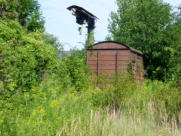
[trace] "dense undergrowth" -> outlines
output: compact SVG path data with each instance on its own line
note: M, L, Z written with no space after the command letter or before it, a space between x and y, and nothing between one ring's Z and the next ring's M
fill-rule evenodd
M29 92L25 92L14 97L13 101L13 109L5 108L1 108L0 131L0 135L6 136L37 135L72 135L121 135L145 135L149 132L149 135L159 134L172 135L180 135L181 133L180 129L181 117L180 111L181 99L181 93L177 88L173 88L171 85L156 81L153 82L149 81L144 81L141 85L137 85L134 83L123 80L117 87L111 86L103 90L101 90L90 85L77 91L74 85L65 88L63 84L54 77L52 77L43 81L39 86L33 87ZM129 128L134 128L130 132ZM126 86L124 82L128 82ZM9 105L6 103L2 105Z
M43 136L66 135L88 135L93 136L104 135L181 135L180 127L181 123L181 96L180 85L176 82L170 82L166 83L158 81L145 80L140 84L136 84L134 78L130 76L122 74L118 75L113 82L108 85L104 85L105 77L100 77L100 81L103 89L99 89L92 81L93 75L84 63L83 59L79 56L75 54L74 55L64 56L60 59L55 48L44 40L44 34L39 32L27 33L16 21L6 20L1 20L0 23L0 107L0 135L5 136Z

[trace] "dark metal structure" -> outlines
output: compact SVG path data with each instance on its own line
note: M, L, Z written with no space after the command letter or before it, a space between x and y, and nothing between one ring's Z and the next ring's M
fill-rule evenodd
M80 25L88 24L87 25L87 31L88 33L86 43L85 42L86 47L94 44L94 34L93 30L95 29L95 23L98 18L94 15L83 8L75 5L68 7L67 9L71 11L72 13L76 18L76 23ZM82 31L82 27L79 27L79 30L81 36Z
M127 72L129 67L131 67L132 71L134 74L137 82L139 83L144 77L144 69L143 56L142 52L139 51L123 44L121 43L110 41L103 41L105 42L100 42L95 44L91 47L87 48L87 64L94 73L98 76L102 74L103 73L110 73L114 75L116 73Z
M97 17L83 8L75 5L68 7L67 9L71 11L72 13L76 18L76 23L80 25L87 24L88 26L87 25L88 31L88 33L92 31L95 27L95 23L96 19L98 19Z

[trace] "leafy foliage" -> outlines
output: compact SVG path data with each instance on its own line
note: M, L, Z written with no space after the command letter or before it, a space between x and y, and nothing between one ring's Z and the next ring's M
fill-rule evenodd
M23 24L21 25L26 26L29 31L36 31L37 29L39 30L44 29L44 21L39 10L40 7L37 0L20 0L19 3L18 11L19 17L18 16L20 24Z
M98 88L92 81L94 78L85 64L85 50L80 51L74 50L71 55L59 57L59 51L62 47L58 40L54 36L47 34L43 34L41 30L37 31L40 28L36 26L36 22L39 17L37 1L22 0L22 7L16 13L18 2L11 0L0 0L2 10L0 24L0 135L5 136L28 136L37 135L41 136L50 135L97 135L109 135L111 129L111 134L118 134L114 128L117 126L123 135L128 134L121 131L128 131L129 127L123 128L119 125L115 125L116 123L120 124L119 120L124 123L122 119L129 123L131 127L134 121L136 126L141 124L141 134L138 130L133 132L140 135L145 134L145 130L151 132L156 129L156 131L153 135L160 133L160 127L164 130L166 125L167 131L162 132L165 134L176 134L180 135L179 125L180 121L181 103L180 80L176 80L173 82L166 83L159 81L154 81L146 80L139 84L137 84L132 76L117 74L114 79L113 76L104 75L98 78L102 89ZM172 31L173 29L178 30L180 27L179 19L173 24L169 24L165 29L168 35L174 35L172 38L168 37L168 41L173 42L171 38L180 39L170 46L176 49L164 47L164 51L168 51L168 55L173 55L169 61L176 66L171 69L169 65L163 67L172 71L176 71L175 74L181 72L180 67L180 53L176 50L180 50L181 40L180 34ZM22 13L21 24L20 26L17 17ZM144 117L142 121L134 119L138 117ZM116 117L120 113L126 114L124 116ZM35 12L37 12L37 17L33 18ZM27 20L30 16L30 20L23 22L26 17ZM158 36L163 36L160 31ZM173 132L173 125L176 129ZM23 23L27 23L25 28ZM115 117L112 121L111 117ZM34 2L33 7L31 2ZM166 116L161 115L166 113ZM130 119L130 116L135 117ZM176 55L175 59L172 58ZM150 126L150 120L152 124ZM130 37L128 38L131 42ZM154 34L156 34L155 29ZM100 112L101 114L96 114Z
M103 107L111 106L114 110L115 109L123 108L122 111L124 110L127 111L127 107L129 109L135 109L138 113L139 114L148 114L148 110L149 110L147 106L151 103L153 108L154 108L155 112L167 113L170 117L179 116L181 109L181 93L178 87L175 87L172 82L168 83L164 83L159 81L154 81L146 80L144 81L140 84L136 84L133 77L131 76L125 76L124 74L120 74L120 75L115 77L115 81L106 86L103 90L94 90L91 94L91 98L90 100L94 106ZM106 76L100 78L104 78L101 80L106 80Z
M55 135L60 133L63 135L71 134L73 135L79 132L87 131L92 128L92 121L99 121L94 123L97 125L101 125L100 130L106 121L108 116L103 113L107 112L109 114L113 112L112 116L120 112L126 116L125 120L129 119L129 116L136 118L141 117L144 119L148 118L148 122L155 121L154 125L162 126L163 121L168 124L174 118L175 114L177 120L181 109L181 94L179 90L170 86L171 85L157 81L146 81L139 85L137 85L132 81L131 77L126 79L122 77L115 85L113 84L103 90L89 86L87 89L81 87L82 91L74 91L76 90L73 84L65 88L62 83L56 76L52 76L41 82L39 86L34 87L28 92L24 92L20 95L13 96L13 104L12 106L4 101L0 101L0 105L10 105L7 107L15 107L11 109L1 107L0 116L1 114L0 125L0 134L4 136L15 135L19 136L24 135ZM95 118L93 114L101 109L101 114ZM147 130L151 130L154 128L147 128ZM120 106L116 108L116 110L114 106ZM74 129L79 131L73 131ZM143 122L147 124L147 122ZM177 125L174 121L175 125Z
M59 41L57 38L58 37L56 37L51 34L45 33L43 38L44 42L51 45L56 49L57 49L57 53L61 53L59 52L63 50L63 46Z
M44 31L44 21L40 11L40 7L38 1L36 0L1 0L0 3L0 17L6 17L12 19L17 19L22 26L26 27L28 31L32 32L33 31L39 30Z
M12 94L18 91L25 91L31 88L32 85L35 85L39 83L39 81L43 80L45 74L53 71L57 68L59 64L59 60L57 56L56 57L56 52L54 48L50 45L43 42L43 33L37 33L39 32L26 34L26 30L25 32L22 27L15 21L5 20L1 20L0 23L0 58L1 62L0 67L0 75L1 83L4 89L0 91L2 93L7 95L8 93Z
M174 72L175 63L172 61L175 60L175 55L174 57L175 52L179 52L173 47L178 46L178 35L180 35L180 23L176 20L176 16L173 12L169 4L164 3L159 0L149 0L151 1L143 0L129 0L131 1L123 0L117 0L118 10L116 13L112 13L111 16L110 23L108 28L111 35L110 35L109 39L110 39L124 43L144 52L144 60L146 67L147 73L145 75L151 79L167 80L172 79L175 75L173 74Z
M0 17L4 17L5 16L9 18L13 19L17 18L18 14L17 15L16 9L18 5L18 2L15 0L0 0Z
M79 59L77 56L71 55L69 56L65 58L64 58L63 62L65 63L66 67L66 72L69 76L71 79L71 85L75 87L75 90L79 91L84 90L86 90L91 84L91 78L89 72L88 74L88 70L84 63L82 59Z

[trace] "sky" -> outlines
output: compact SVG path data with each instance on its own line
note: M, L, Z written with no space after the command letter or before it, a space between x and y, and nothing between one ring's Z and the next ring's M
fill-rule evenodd
M45 20L45 26L46 32L52 34L57 37L64 47L64 50L69 50L73 48L76 48L81 49L86 40L87 28L83 27L83 31L82 35L80 35L78 29L79 25L77 23L76 25L76 20L74 16L67 9L68 6L75 5L80 6L86 9L90 12L97 16L99 19L96 23L96 27L94 31L95 33L95 42L104 41L106 36L108 35L108 31L107 28L109 23L108 19L110 16L111 11L115 12L117 10L117 6L116 5L115 0L38 0L41 6L41 10ZM175 7L181 4L181 0L165 0L163 1L169 3L174 7Z

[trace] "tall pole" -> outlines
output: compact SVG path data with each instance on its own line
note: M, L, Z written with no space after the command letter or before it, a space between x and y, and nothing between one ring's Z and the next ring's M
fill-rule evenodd
M95 19L89 19L88 25L87 28L87 37L86 44L86 48L91 46L94 45L95 40L94 37L95 21Z
M89 28L88 26L87 33L87 37L86 41L85 45L86 43L86 48L92 46L93 45L95 41L94 36L94 30L93 29L89 29Z

